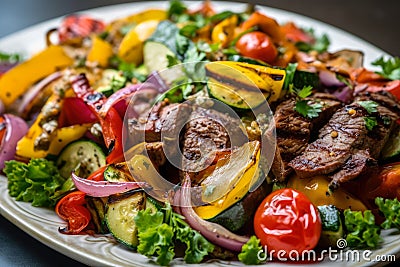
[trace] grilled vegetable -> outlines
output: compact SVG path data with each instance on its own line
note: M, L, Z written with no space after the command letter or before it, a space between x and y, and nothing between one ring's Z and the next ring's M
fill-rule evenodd
M79 166L80 175L84 177L88 176L93 172L102 166L106 165L106 159L105 155L103 151L97 144L92 141L86 140L79 140L70 144L62 150L57 160L57 166L60 170L61 175L66 178L70 177L72 171L74 170Z
M324 176L317 176L309 178L301 179L298 176L294 175L288 181L287 187L295 189L307 195L313 204L317 206L328 205L333 205L340 209L363 210L367 209L363 203L359 199L347 192L341 187L339 188L329 195L325 194L328 190L329 180Z
M263 184L253 192L248 192L242 199L231 206L214 217L207 220L212 222L217 223L223 226L229 230L233 232L243 229L247 224L253 217L256 210L258 206L264 198L269 192L269 187Z
M271 102L277 101L281 93L286 73L284 70L271 68L270 67L251 64L242 62L220 61L216 62L211 62L206 64L205 68L207 77L217 80L223 84L227 84L231 87L239 89L246 89L249 91L256 91L261 90L267 100Z
M111 164L107 166L104 172L104 179L111 182L119 182L134 181L134 179L130 173L126 162L120 162L122 163L117 163Z
M235 87L228 84L224 84L213 78L209 78L207 85L208 91L211 96L218 100L235 108L244 109L251 109L257 107L266 101L263 95L258 91L249 90L241 87Z
M105 220L105 207L107 202L107 198L105 197L101 198L88 196L86 194L85 198L86 202L86 206L89 211L91 215L92 221L94 225L96 233L100 233L104 234L109 232Z
M66 67L72 65L73 61L70 57L68 57L61 46L50 46L31 58L31 59L20 64L3 74L0 79L0 98L6 107L10 105L29 89L32 84L58 70Z
M234 151L233 151L227 164L224 158L217 163L215 170L211 175L204 179L200 186L203 186L202 201L210 203L207 205L199 206L194 208L195 212L203 219L209 219L214 218L219 214L226 210L244 197L249 191L254 182L257 181L258 175L258 166L260 158L260 145L258 141L253 141L246 144Z
M145 65L149 73L167 68L169 64L168 63L168 56L176 58L178 55L176 40L176 37L179 32L179 30L177 26L171 22L167 21L163 21L158 24L157 28L150 38L145 42L143 50L144 65ZM178 60L182 60L179 57Z
M137 229L136 224L134 219L140 210L143 210L145 207L145 193L141 190L135 190L126 193L110 196L107 203L106 208L106 214L105 218L107 226L113 236L120 242L130 247L135 248L138 244Z
M344 232L343 223L340 215L340 211L336 207L332 205L326 205L322 206L317 206L321 220L322 230L319 242L319 247L332 247L336 246L338 240L344 237Z

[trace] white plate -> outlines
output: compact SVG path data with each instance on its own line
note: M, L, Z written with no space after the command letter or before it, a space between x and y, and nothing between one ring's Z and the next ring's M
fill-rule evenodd
M104 236L95 237L83 235L75 236L60 234L58 228L66 225L52 210L32 207L29 203L16 202L8 195L6 178L0 175L0 210L1 214L21 229L43 243L60 252L76 260L91 266L148 266L150 262L147 258L132 251ZM373 68L369 63L386 53L359 38L334 27L306 17L285 11L264 7L260 7L265 13L279 21L280 23L291 20L303 27L314 28L317 34L327 33L331 41L330 50L349 49L362 50L365 54L365 65L369 68ZM28 56L39 51L45 47L45 34L47 30L58 26L61 18L45 22L10 35L0 40L0 51L16 52L23 53ZM135 12L152 7L167 7L167 2L158 2L132 3L93 9L83 12L107 21L129 15ZM384 237L385 241L382 248L374 251L370 258L375 258L376 255L392 255L400 253L400 240L399 235L394 235L389 231L384 231ZM245 9L245 4L218 2L213 2L219 11L225 10L240 11ZM374 265L380 263L367 261L353 262L345 262L341 261L333 262L326 261L318 265L358 266ZM200 266L225 266L240 265L240 262L211 262ZM183 265L182 261L178 259L174 261L174 266ZM268 266L283 265L275 263L268 263ZM196 5L200 4L192 2L188 5Z

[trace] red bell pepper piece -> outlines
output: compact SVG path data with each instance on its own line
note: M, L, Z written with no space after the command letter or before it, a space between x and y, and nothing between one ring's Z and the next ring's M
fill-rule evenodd
M82 232L89 224L91 220L91 215L89 210L85 207L86 203L85 197L85 193L78 191L74 191L65 196L59 200L55 208L55 211L59 217L67 222L68 224L67 228L61 230L62 233L71 234L78 234Z
M77 97L81 98L86 104L98 117L100 123L102 128L103 133L103 137L106 145L109 150L109 154L107 157L107 163L111 163L120 162L124 159L123 153L122 140L122 133L123 123L121 118L118 113L114 108L110 108L108 112L102 117L99 112L106 100L106 97L101 93L96 91L90 86L89 82L86 77L86 75L82 73L75 77L72 81L72 87Z

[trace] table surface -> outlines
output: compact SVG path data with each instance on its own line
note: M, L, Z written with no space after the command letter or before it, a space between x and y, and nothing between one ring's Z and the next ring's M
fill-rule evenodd
M248 1L252 3L261 4L294 12L308 16L330 24L356 35L382 49L392 55L400 56L400 37L398 15L400 4L399 0L385 0L381 1L371 0L334 0L330 1L310 0L297 1L289 0L269 0L267 1ZM74 12L100 6L131 2L119 0L92 0L88 1L76 0L2 0L0 11L0 38L24 28L46 20ZM83 266L83 265L57 252L35 240L8 221L0 215L0 266Z

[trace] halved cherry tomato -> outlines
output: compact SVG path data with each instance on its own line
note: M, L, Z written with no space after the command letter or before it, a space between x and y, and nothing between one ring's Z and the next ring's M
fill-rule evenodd
M268 63L272 63L276 59L278 52L270 37L267 34L257 31L247 33L240 37L236 44L236 47L240 54L252 58L258 59L264 61Z
M82 232L89 224L91 220L91 215L89 210L85 207L86 203L85 196L86 194L80 191L74 191L60 199L55 208L55 211L60 218L66 221L68 225L66 229L60 230L66 234L78 234Z
M260 239L262 245L267 247L268 253L276 257L279 250L285 251L286 255L282 255L279 251L279 257L287 257L291 251L296 251L300 253L304 251L313 249L317 244L319 240L321 232L321 220L317 209L303 193L290 188L285 188L273 192L265 198L255 213L254 222L254 228L256 236Z

